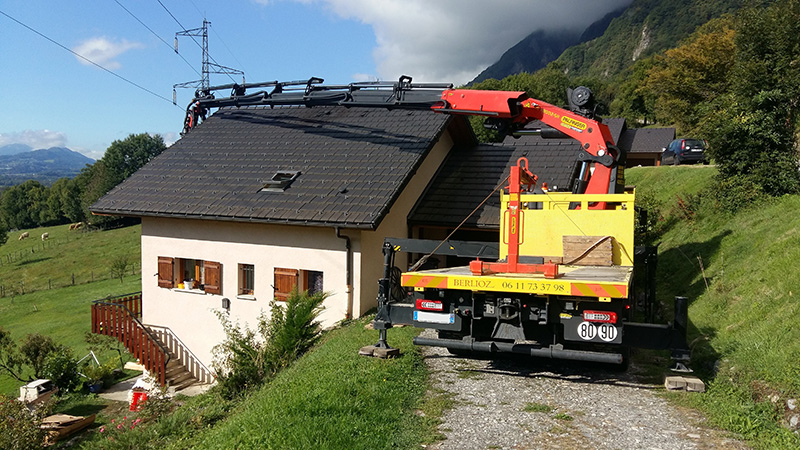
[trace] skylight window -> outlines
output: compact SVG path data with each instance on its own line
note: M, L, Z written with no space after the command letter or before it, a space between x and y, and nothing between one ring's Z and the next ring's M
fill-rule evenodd
M301 175L301 171L282 171L274 174L270 180L262 187L261 192L282 192L286 190L291 183Z

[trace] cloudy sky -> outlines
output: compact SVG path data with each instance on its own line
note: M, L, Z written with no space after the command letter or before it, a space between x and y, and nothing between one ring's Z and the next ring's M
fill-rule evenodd
M295 80L316 76L332 83L381 79L391 81L406 73L416 81L466 83L499 58L504 51L532 32L544 28L581 30L610 11L629 4L632 0L525 0L489 1L467 0L231 0L223 2L207 0L115 0L76 2L54 2L47 0L4 0L0 5L0 82L5 92L0 110L0 145L23 143L38 148L63 145L98 159L113 141L140 132L159 133L169 142L177 140L186 104L191 100L193 89L177 89L177 105L173 105L173 85L200 79L200 38L179 37L178 54L173 49L176 31L200 29L204 16L211 24L208 35L211 58L218 64L245 71L246 81ZM211 85L242 81L240 76L211 75Z

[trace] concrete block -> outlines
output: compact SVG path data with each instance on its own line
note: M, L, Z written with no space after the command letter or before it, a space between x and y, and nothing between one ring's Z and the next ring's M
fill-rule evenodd
M384 359L389 358L393 358L399 356L400 352L399 349L393 348L375 348L374 353L373 351L373 356Z
M686 382L684 378L680 376L667 376L665 379L665 388L669 390L684 390L686 387Z
M705 386L702 380L693 376L667 376L665 379L665 388L669 390L684 390L688 392L705 392Z
M705 392L705 386L703 381L696 377L690 376L683 377L686 381L686 391L691 392Z

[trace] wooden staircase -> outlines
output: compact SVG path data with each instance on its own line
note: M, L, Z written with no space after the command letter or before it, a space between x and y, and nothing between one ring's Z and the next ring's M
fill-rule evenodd
M122 343L126 348L162 386L168 386L178 391L198 383L210 384L214 382L214 375L169 328L152 325L145 326L141 321L142 297L140 292L97 300L92 303L92 332L114 337Z
M145 325L153 336L160 341L166 349L169 356L169 362L166 369L166 385L173 387L177 390L180 390L197 383L204 384L210 384L214 382L215 378L212 371L205 366L191 351L170 328L156 325Z
M177 391L184 389L197 383L198 379L192 375L192 373L177 359L172 359L172 356L166 367L166 386L173 388Z

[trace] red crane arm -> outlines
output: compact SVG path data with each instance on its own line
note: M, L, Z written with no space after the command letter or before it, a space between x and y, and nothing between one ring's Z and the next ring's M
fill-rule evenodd
M538 120L572 138L578 141L583 149L590 155L595 162L606 162L607 164L595 164L590 178L587 173L582 175L583 179L588 181L585 194L605 194L609 192L614 167L609 163L616 157L613 138L607 125L595 120L539 100L529 98L525 92L468 90L464 89L447 89L442 92L442 102L431 107L434 112L462 115L480 115L509 120L519 128L532 121Z

